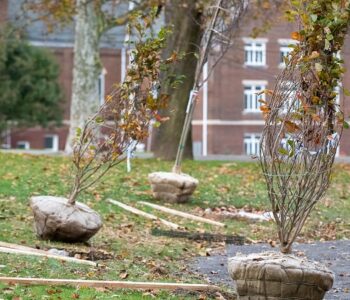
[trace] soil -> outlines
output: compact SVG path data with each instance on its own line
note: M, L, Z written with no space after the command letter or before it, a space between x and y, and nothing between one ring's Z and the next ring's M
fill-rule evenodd
M108 260L113 259L116 257L112 254L104 251L95 250L91 250L87 252L73 251L69 251L69 256L81 259L93 261L104 260Z
M340 241L318 242L310 244L295 244L293 253L298 256L305 256L309 259L321 262L334 272L335 276L335 281L332 289L325 296L325 300L334 300L338 299L345 300L350 300L350 240L338 240ZM244 254L257 253L267 251L279 251L279 248L273 248L268 244L236 245L228 244L226 247L226 253L218 254L206 257L198 257L192 262L191 269L196 272L207 277L210 282L216 284L222 284L234 289L234 282L229 276L227 269L227 258L234 256L239 252Z

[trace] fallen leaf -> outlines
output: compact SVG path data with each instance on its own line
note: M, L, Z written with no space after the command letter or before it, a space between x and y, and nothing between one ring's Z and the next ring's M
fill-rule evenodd
M119 278L124 279L126 279L129 275L126 271L122 271L119 275Z
M268 243L269 243L271 247L276 247L276 241L272 240L269 240Z

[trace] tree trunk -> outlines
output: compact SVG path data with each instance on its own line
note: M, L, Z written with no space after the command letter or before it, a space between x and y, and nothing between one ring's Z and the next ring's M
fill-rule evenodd
M69 133L66 144L66 152L71 153L77 127L81 127L84 123L93 113L97 111L99 104L98 79L101 72L101 65L99 53L100 27L99 18L95 1L85 0L77 0L77 9L75 29L74 60L72 93L70 115L70 124Z
M193 86L196 68L197 60L194 54L198 52L198 46L200 42L201 32L200 23L201 19L201 15L196 9L196 1L173 0L167 2L165 8L165 16L167 25L173 25L173 34L169 37L168 45L164 52L164 57L170 57L174 51L187 53L184 59L170 68L167 74L185 75L183 82L176 90L168 91L171 95L171 101L167 110L161 113L166 116L170 116L170 120L161 125L156 134L153 148L156 157L171 160L175 159L183 125L186 113L186 109L190 92ZM192 158L192 137L190 132L187 139L184 154L184 158Z

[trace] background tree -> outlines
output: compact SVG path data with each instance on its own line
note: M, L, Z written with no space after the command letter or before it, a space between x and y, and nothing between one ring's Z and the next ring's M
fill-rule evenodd
M37 14L36 18L45 22L50 30L60 25L65 26L75 20L75 33L73 83L72 91L70 132L67 142L66 150L71 151L71 142L75 134L75 128L81 126L84 120L95 111L98 105L98 77L101 72L101 63L99 53L99 46L102 35L112 28L126 24L131 13L127 8L129 2L134 4L133 12L140 9L146 13L153 6L158 6L159 12L163 8L166 25L173 25L173 34L162 57L167 58L174 52L187 54L181 64L175 66L164 76L168 78L168 74L181 74L184 78L182 87L172 91L171 105L164 114L171 115L169 122L164 123L156 136L156 147L155 152L156 156L168 159L174 159L176 155L176 149L180 138L182 125L184 120L189 92L193 84L197 60L195 54L198 50L198 46L204 27L202 15L204 10L208 7L210 0L196 0L192 1L180 0L145 0L141 1L111 0L71 0L61 1L39 0L25 0L25 9L30 9ZM286 0L260 0L247 2L252 7L256 7L257 14L264 18L278 5ZM192 149L191 134L189 134L186 145L185 157L192 157ZM265 23L264 28L269 27Z
M59 68L53 56L46 50L31 46L16 33L13 29L3 28L0 32L0 132L2 132L9 126L29 126L38 125L47 126L52 122L59 124L62 117L62 111L60 107L60 102L62 99L62 95L58 81L59 72Z
M197 60L195 55L198 51L198 47L203 31L201 24L202 13L198 1L172 0L174 1L166 1L164 8L166 24L173 27L173 33L170 37L166 48L163 54L164 57L170 57L174 51L185 54L184 58L177 64L175 64L168 70L169 74L179 74L183 75L183 81L180 88L172 90L169 108L162 114L169 115L170 119L159 128L156 135L154 154L158 157L170 160L175 159L179 141L186 114L186 109L189 95L194 83ZM183 157L192 158L192 138L190 132L187 139Z
M172 91L170 105L163 114L171 117L157 131L156 137L154 143L155 147L154 152L157 157L169 160L175 159L185 118L188 101L188 96L193 86L200 48L199 44L205 28L207 19L204 13L214 6L213 1L203 0L186 1L184 0L166 0L163 7L165 14L165 22L168 26L172 26L174 31L164 52L164 57L169 57L174 49L178 53L183 53L184 57L180 63L173 66L169 72L183 76L181 88ZM254 0L244 2L244 7L247 12L247 21L252 20L259 26L254 27L251 33L252 36L256 36L268 30L274 22L278 21L275 14L270 13L278 11L282 12L288 1L284 0ZM190 128L185 145L184 154L184 158L192 158L192 136ZM239 32L238 26L235 33L230 33L231 38L230 45L234 48L234 37L238 36ZM217 59L210 55L208 62L212 69L216 65ZM239 1L234 0L230 0L231 5L239 7ZM238 18L243 18L243 14Z
M69 133L66 145L66 152L72 152L72 143L75 136L76 128L83 126L85 120L96 111L99 105L98 88L98 78L101 73L102 67L99 51L100 42L103 34L114 27L123 25L127 23L132 12L142 9L145 13L161 0L148 0L140 1L140 5L136 3L132 11L127 10L129 1L101 0L92 1L90 0L74 0L60 1L40 0L36 1L32 0L25 0L24 9L30 9L36 13L36 18L45 22L51 31L58 24L61 26L66 26L72 23L73 19L75 20L75 32L74 55L73 80L70 115L70 126Z

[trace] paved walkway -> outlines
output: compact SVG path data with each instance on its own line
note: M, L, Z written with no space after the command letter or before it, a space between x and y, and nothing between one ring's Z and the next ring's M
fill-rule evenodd
M350 240L341 240L343 241L317 242L313 244L294 244L294 250L303 252L309 259L321 262L331 269L335 274L335 282L332 290L327 293L325 299L330 300L350 300ZM267 251L278 251L278 248L271 248L270 245L262 244L258 244L254 245L248 245L242 246L232 245L228 245L226 250L228 254L217 255L206 257L200 257L195 259L191 268L196 272L208 277L211 282L217 284L223 284L231 286L234 286L233 282L229 276L227 270L227 257L233 256L238 252L246 254Z

